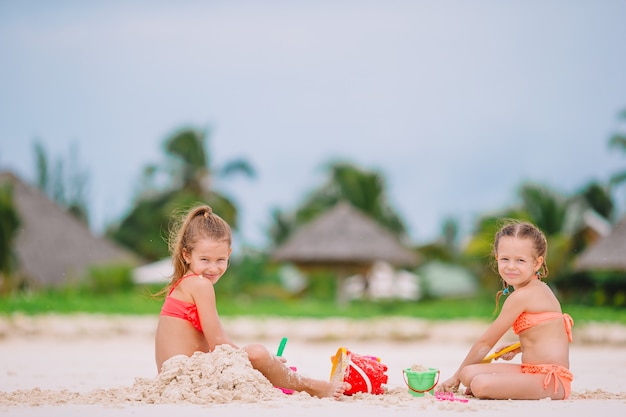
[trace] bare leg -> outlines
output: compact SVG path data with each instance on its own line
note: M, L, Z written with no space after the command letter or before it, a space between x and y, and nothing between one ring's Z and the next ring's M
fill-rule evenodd
M486 374L503 373L510 374L517 373L521 374L521 368L519 364L501 363L489 363L487 364L475 364L466 366L461 372L459 376L462 385L466 387L465 395L474 395L472 388L472 383L475 377L479 375Z
M303 377L295 372L273 355L263 345L254 344L245 347L250 361L253 367L259 371L275 386L294 390L307 392L312 396L321 398L332 397L336 399L340 399L344 392L350 388L350 384L343 382L332 382Z
M547 388L543 388L545 374L530 374L521 372L521 367L517 364L478 364L465 367L461 373L461 383L467 387L466 393L482 399L517 399L526 400L550 398L556 400L564 399L564 387L558 382L556 393L554 389L554 383L549 384Z

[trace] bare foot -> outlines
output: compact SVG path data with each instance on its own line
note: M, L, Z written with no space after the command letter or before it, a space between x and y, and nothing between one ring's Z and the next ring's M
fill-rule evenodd
M350 389L351 388L351 384L344 382L334 383L334 382L330 384L335 387L332 396L337 400L338 400L343 396L344 392Z
M311 388L306 390L310 395L315 396L319 398L325 398L332 397L337 400L338 400L343 396L344 392L350 389L351 385L346 382L333 382L319 381L315 381L311 384Z

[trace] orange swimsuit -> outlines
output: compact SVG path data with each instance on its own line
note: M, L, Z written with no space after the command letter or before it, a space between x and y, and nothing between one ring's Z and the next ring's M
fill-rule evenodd
M562 366L553 364L531 364L521 363L521 369L522 373L545 373L544 384L544 390L553 378L554 382L554 389L556 394L558 387L558 382L562 383L564 390L564 399L568 398L571 391L571 383L573 380L573 374L566 368ZM556 312L547 312L531 313L523 312L516 320L513 324L513 331L517 334L534 326L545 321L557 318L563 318L566 332L568 336L569 341L573 342L572 332L573 320L569 314Z
M180 282L184 279L191 276L197 276L197 274L191 274L182 277L170 290L165 300L161 310L160 315L165 316L169 316L183 319L188 321L192 324L194 328L200 332L203 332L198 313L197 306L193 303L186 302L171 296L172 292Z
M534 326L543 322L556 318L563 318L566 332L568 336L569 341L573 342L572 332L573 320L569 314L556 312L543 312L533 313L523 312L515 321L513 324L513 329L516 335Z

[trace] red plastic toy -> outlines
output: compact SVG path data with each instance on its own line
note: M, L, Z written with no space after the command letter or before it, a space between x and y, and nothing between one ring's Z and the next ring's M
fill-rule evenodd
M331 381L343 381L351 384L351 388L343 393L346 395L351 395L360 392L374 394L382 394L385 392L384 385L388 382L387 366L381 363L379 357L361 355L351 352L344 347L340 347L335 355L331 359L333 365L331 371Z

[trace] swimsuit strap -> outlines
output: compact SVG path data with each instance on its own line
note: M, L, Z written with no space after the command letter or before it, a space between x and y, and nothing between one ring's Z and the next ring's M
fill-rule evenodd
M566 332L568 336L569 342L573 342L572 328L574 324L573 318L568 314L564 312L563 316L565 327Z
M554 393L558 393L558 384L560 382L564 389L564 399L568 398L570 394L570 385L567 383L573 381L573 374L565 367L557 365L542 365L522 364L522 370L531 373L545 373L543 384L543 388L546 389L552 380L554 380Z
M183 276L174 283L170 289L168 293L169 296L177 286L185 279L192 276L197 276L201 277L201 275L200 274L192 273Z

